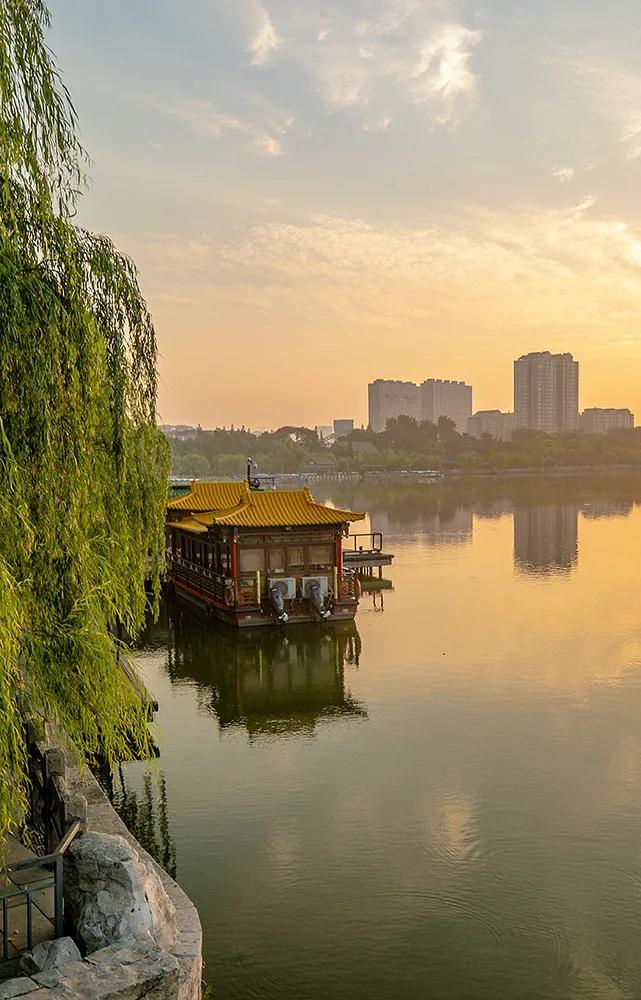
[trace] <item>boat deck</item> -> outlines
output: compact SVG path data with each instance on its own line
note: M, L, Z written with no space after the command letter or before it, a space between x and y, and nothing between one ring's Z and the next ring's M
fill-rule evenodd
M343 553L343 561L345 566L356 570L388 566L392 564L394 558L393 554L384 552L382 548L383 542L383 536L381 532L374 532L370 533L359 533L348 536Z

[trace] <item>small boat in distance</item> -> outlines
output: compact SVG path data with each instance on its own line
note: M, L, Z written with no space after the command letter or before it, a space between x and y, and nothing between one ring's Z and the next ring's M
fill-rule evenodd
M360 591L356 573L343 565L343 541L351 522L361 520L365 515L321 505L314 500L308 488L263 492L251 478L236 482L215 482L191 481L189 493L168 499L166 533L168 582L176 594L211 617L242 627L319 621L342 622L355 618Z

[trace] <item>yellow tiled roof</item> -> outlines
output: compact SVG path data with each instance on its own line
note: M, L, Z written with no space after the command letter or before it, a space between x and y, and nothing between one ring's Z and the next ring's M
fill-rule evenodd
M192 481L190 494L173 498L167 503L168 510L187 510L191 512L200 512L226 509L236 506L244 501L248 492L247 481L233 482L208 482Z
M193 517L187 517L180 521L168 521L166 526L173 528L179 527L184 530L198 534L204 534L207 530L207 526L199 522Z
M193 482L190 494L169 502L168 509L189 511L192 516L181 521L172 522L172 526L179 526L185 530L201 534L211 525L220 525L255 528L299 526L335 525L362 519L364 514L324 506L316 502L307 487L302 489L265 492L249 490L246 482L232 483L207 483Z

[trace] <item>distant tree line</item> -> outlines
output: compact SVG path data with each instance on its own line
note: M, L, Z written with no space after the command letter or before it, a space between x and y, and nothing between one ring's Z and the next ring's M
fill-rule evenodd
M275 431L256 434L246 429L222 428L210 431L198 430L195 437L187 440L171 439L174 474L201 478L214 475L241 476L245 474L247 458L251 456L259 471L270 474L300 472L316 460L331 457L337 471L459 469L470 471L498 471L526 468L539 470L556 466L589 467L600 465L641 464L641 429L614 430L605 435L589 434L579 431L553 435L523 429L515 430L511 442L501 442L487 434L478 439L458 432L453 421L441 416L436 423L401 416L389 420L385 431L357 430L327 447L313 429L286 425Z
M207 431L198 429L195 437L185 440L171 438L173 474L202 478L209 475L245 476L248 456L252 458L258 470L268 474L300 472L313 457L327 455L327 449L314 430L305 427L285 426L273 432L253 433L247 429L221 428Z

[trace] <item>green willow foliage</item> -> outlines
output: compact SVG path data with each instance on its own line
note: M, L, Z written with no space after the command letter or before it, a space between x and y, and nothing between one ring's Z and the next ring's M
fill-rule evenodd
M76 201L83 184L86 158L77 138L75 113L44 40L49 15L43 0L1 0L0 19L0 837L21 814L26 793L22 732L25 715L57 720L86 760L105 755L110 761L149 750L145 712L116 661L117 642L112 633L116 622L131 634L141 627L146 607L145 578L151 572L153 595L157 599L163 562L163 521L169 458L166 443L156 429L156 345L153 327L130 260L116 251L107 238L84 231L73 224Z

